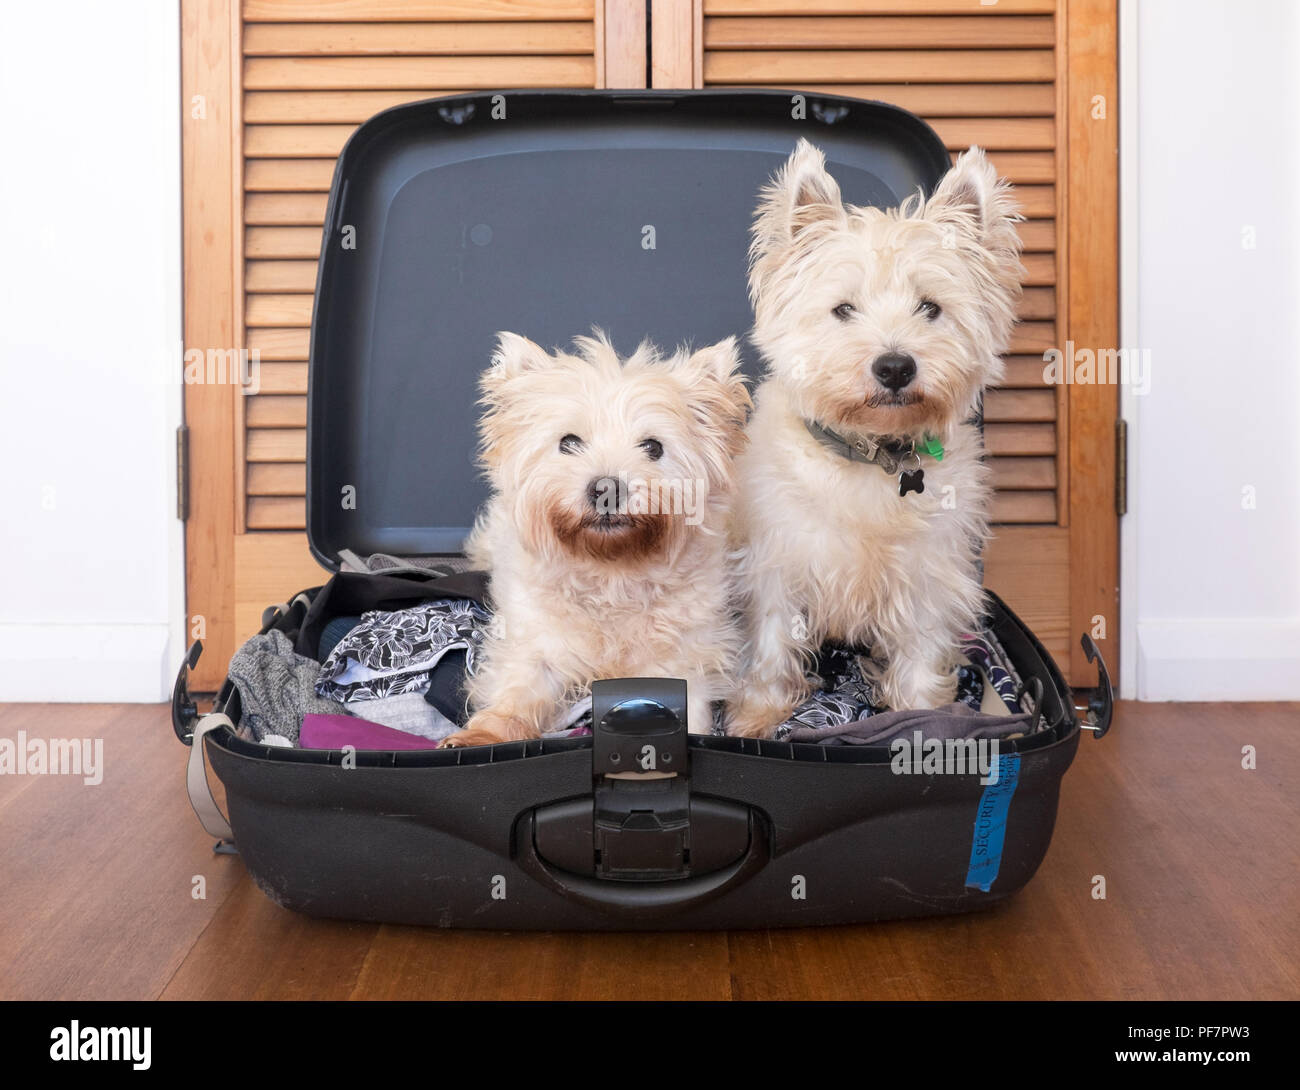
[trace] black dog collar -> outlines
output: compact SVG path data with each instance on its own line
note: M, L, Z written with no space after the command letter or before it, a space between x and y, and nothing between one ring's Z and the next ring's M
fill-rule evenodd
M924 473L915 440L892 437L855 436L851 440L816 422L804 419L804 424L809 433L819 444L847 460L876 466L888 475L899 474L899 494L904 497L910 492L924 492ZM920 446L924 452L940 460L943 454L942 447L937 440L927 437Z

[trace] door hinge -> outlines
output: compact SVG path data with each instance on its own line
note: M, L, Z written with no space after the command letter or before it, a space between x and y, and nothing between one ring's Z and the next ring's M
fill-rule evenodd
M189 515L189 429L185 424L177 427L176 440L177 507L177 517L182 521L187 520Z
M1127 513L1127 422L1122 419L1116 419L1115 480L1115 502L1117 515L1122 516Z

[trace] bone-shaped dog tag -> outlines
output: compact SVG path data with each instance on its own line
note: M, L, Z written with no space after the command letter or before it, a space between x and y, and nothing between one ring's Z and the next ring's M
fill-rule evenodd
M899 497L905 497L911 492L924 493L924 472L922 468L911 471L905 471L900 474L899 481Z

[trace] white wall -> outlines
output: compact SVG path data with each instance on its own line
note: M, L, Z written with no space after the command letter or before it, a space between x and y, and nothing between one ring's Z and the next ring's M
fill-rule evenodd
M183 534L175 513L174 433L181 416L180 383L165 384L158 375L180 373L181 318L179 5L151 0L107 4L93 0L63 0L56 4L7 4L0 15L0 114L5 120L6 150L0 184L5 236L0 271L0 470L5 503L0 520L0 700L150 701L163 699L183 649Z
M1296 156L1300 141L1300 5L1291 0L1128 0L1122 45L1125 76L1136 78L1136 93L1124 101L1124 344L1151 350L1151 391L1143 398L1125 390L1125 417L1130 420L1130 515L1123 520L1122 604L1127 616L1124 695L1156 700L1300 698L1300 173Z

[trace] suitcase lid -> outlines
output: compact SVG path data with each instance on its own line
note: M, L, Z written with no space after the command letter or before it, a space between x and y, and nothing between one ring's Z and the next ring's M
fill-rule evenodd
M475 463L478 380L502 329L520 333L549 349L600 326L624 355L646 337L665 349L746 334L752 323L746 276L748 233L760 188L803 136L822 148L847 203L894 206L919 187L930 193L951 163L943 143L926 123L896 106L836 96L760 91L521 91L459 95L402 105L377 114L354 131L338 158L326 213L311 329L307 438L307 534L316 560L336 571L341 550L411 556L457 555L487 489ZM756 378L761 362L746 342L745 371Z

